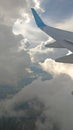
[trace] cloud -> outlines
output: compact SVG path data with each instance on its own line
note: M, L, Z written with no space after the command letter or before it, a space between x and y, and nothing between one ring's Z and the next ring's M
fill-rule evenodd
M1 33L0 38L0 84L17 84L18 81L23 77L24 77L25 74L26 76L26 72L27 74L26 67L27 69L30 63L30 58L26 51L23 51L23 50L19 52L18 49L19 45L20 47L20 42L22 38L22 36L14 36L12 33L11 28L3 25L0 25L0 35Z
M29 40L31 43L31 44L35 44L36 45L35 43L37 43L37 45L41 43L41 42L45 42L47 40L48 36L43 34L43 32L42 32L36 27L34 19L30 13L30 11L24 12L23 10L21 14L22 16L18 18L14 24L13 29L13 31L15 35L19 35L19 34L23 35L24 38ZM73 29L72 24L73 18L72 14L71 17L68 19L64 18L63 20L62 18L62 21L55 22L55 20L50 18L48 15L48 13L50 9L46 9L46 10L45 12L40 14L40 13L38 14L42 15L43 18L48 25L51 25L55 27L68 30L72 31ZM51 5L48 3L53 3L52 1L48 1L44 2L43 0L38 2L39 4L40 2L40 7L43 7L44 9L43 4L44 4L45 8L47 3L47 5ZM54 6L57 4L61 3L61 1L57 0L56 0L57 2L58 3L54 3L56 4L52 6ZM64 5L66 1L64 1L66 0L62 1L62 2L62 6L64 2ZM59 13L58 9L57 7L57 12ZM50 15L52 16L51 13ZM27 22L30 21L29 23ZM46 12L47 10L47 14ZM60 18L59 19L60 21Z
M48 127L52 130L53 128L53 124L57 123L58 125L60 124L61 129L64 130L66 129L67 130L71 129L73 124L72 122L73 120L73 103L73 98L71 94L71 92L73 89L73 81L69 76L62 74L57 76L53 79L45 82L45 81L43 82L39 79L35 81L30 85L29 85L21 90L18 94L15 95L12 99L8 100L3 103L2 104L0 108L1 114L2 112L4 115L4 111L8 111L6 112L9 113L13 115L12 113L16 113L14 112L14 107L16 103L18 105L29 101L29 102L36 98L43 103L45 107L42 112L41 115L41 117L39 117L36 123L36 126L37 124L39 128L48 129ZM40 121L44 118L45 119L44 122ZM22 115L23 113L21 112L20 114ZM34 106L35 107L36 107L35 103ZM4 107L3 109L1 108ZM37 107L39 107L38 105ZM19 112L15 112L17 113ZM15 114L17 115L19 114ZM43 115L43 118L42 117Z
M50 73L53 74L53 76L56 76L61 74L65 74L69 75L73 80L73 70L72 72L73 68L73 65L71 64L66 64L55 62L55 61L51 59L47 59L42 63L40 63L40 64L44 71L45 69L45 71Z
M62 56L62 55L67 53L67 50L62 50L61 53L59 49L53 49L45 48L44 45L47 38L40 30L35 27L33 20L31 17L30 10L31 6L35 7L37 10L41 10L41 6L42 7L47 11L42 14L44 18L45 18L49 17L51 21L54 21L53 23L52 24L57 27L65 28L70 29L72 26L72 17L70 22L71 24L70 28L69 26L68 28L69 20L67 22L66 19L71 18L73 9L71 5L69 9L69 4L72 4L72 2L65 0L63 1L57 0L54 2L49 0L49 1L44 2L43 0L41 1L30 1L26 0L22 1L12 0L14 1L8 0L6 1L2 0L0 4L1 10L0 21L8 26L3 25L0 25L0 78L0 83L3 84L16 85L18 81L19 81L25 78L29 85L28 86L24 88L11 99L1 102L0 103L0 115L2 114L6 115L7 114L12 116L13 114L17 116L19 114L14 109L15 104L19 104L27 102L30 100L34 99L35 97L39 99L45 105L45 109L43 111L43 115L45 115L46 119L44 123L41 122L41 118L36 121L36 125L38 125L38 129L48 129L47 126L50 129L53 129L53 122L57 122L61 124L63 130L67 130L72 129L73 113L73 98L71 94L71 93L73 89L73 71L72 73L73 68L72 65L57 63L54 60L50 59L46 59L49 58L55 58L58 56ZM12 34L12 30L9 26L14 21L16 21L14 25L14 32L20 36L18 36ZM52 80L48 81L49 79L45 82L45 75L50 76L49 73L53 75L54 77ZM20 111L19 115L23 115L23 112ZM20 34L24 36L24 41L23 41L23 37L18 34ZM35 68L33 63L30 61L35 62ZM37 80L32 83L34 79L38 79ZM31 75L32 78L29 79L30 75ZM64 20L62 23L59 21ZM66 14L67 8L69 12L67 12ZM55 21L58 22L60 23L55 23ZM29 68L30 63L31 67ZM67 1L67 5L65 5L66 3ZM21 43L20 44L21 39L22 41ZM49 121L49 126L48 124Z
M30 40L29 42L28 39L24 38L26 39L24 39L21 41L21 45L19 47L19 51L24 50L28 50L31 46Z
M9 25L10 25L19 17L24 17L25 21L27 18L28 17L29 18L31 12L31 7L36 7L34 8L41 10L39 9L43 9L40 7L40 1L36 0L29 0L31 1L25 0L20 0L22 1L18 0L12 0L14 1L9 0L5 1L4 0L0 2L1 3L0 6L0 22L3 23L4 21L4 24ZM29 16L27 16L28 14Z
M29 40L34 47L35 44L35 46L39 44L40 44L40 42L47 40L47 36L42 34L44 33L40 31L42 30L38 30L40 29L35 26L34 25L35 22L33 18L33 21L30 21L30 23L26 23L25 24L24 19L17 19L13 26L13 32L15 35L19 35L20 34L25 38ZM22 22L21 23L21 21L22 21Z
M47 41L43 42L35 47L34 48L30 48L29 52L31 60L33 61L31 62L39 63L40 62L44 62L44 60L46 60L48 58L54 59L58 58L67 54L69 52L65 49L56 49L50 48L46 48L45 46L46 42L47 44L50 43L48 39Z
M73 32L73 24L72 26L73 21L73 17L69 18L71 19L65 20L62 22L57 23L56 26L58 28L66 30L71 31Z

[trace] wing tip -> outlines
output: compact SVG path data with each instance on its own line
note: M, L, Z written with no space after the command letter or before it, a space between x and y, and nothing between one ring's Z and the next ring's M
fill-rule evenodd
M43 22L37 13L34 8L31 8L32 13L34 17L36 23L39 28L41 28L45 26L44 22Z

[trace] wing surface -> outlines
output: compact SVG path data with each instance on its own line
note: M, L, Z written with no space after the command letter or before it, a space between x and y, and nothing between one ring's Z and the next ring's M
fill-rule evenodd
M73 64L73 54L69 55L67 55L63 57L59 58L54 61L58 62L67 63Z
M54 39L57 41L55 42L54 43L45 45L45 47L56 48L66 48L72 52L73 52L73 32L71 32L59 29L49 26L45 24L44 23L41 19L39 15L37 13L33 7L32 9L31 9L36 23L39 28ZM54 61L58 62L69 63L73 63L73 54L69 55L59 58Z
M56 42L52 42L54 43L45 44L45 47L50 48L64 48L64 47Z

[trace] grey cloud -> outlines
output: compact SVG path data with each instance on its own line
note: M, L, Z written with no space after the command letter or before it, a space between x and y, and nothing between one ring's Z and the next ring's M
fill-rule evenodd
M73 98L71 94L73 81L67 76L63 75L59 75L61 76L57 77L54 79L50 81L44 82L42 82L39 80L36 81L26 88L25 88L14 98L14 102L22 102L22 99L24 103L24 100L27 101L32 98L37 97L44 103L46 108L45 108L43 112L48 118L48 122L46 119L46 123L45 121L44 126L42 123L44 129L49 126L47 124L50 119L53 121L49 123L56 122L57 122L61 124L62 130L67 130L71 128L72 128L73 112L73 108L72 110L73 105L72 102ZM63 120L64 122L61 121Z
M6 24L10 24L14 22L18 17L21 17L21 12L28 13L26 12L30 13L31 7L35 7L36 4L35 1L31 0L30 1L26 0L20 0L22 1L18 0L9 0L5 1L4 0L0 1L0 21L1 19L0 23L1 21L3 24L3 20L5 25Z
M19 80L27 73L26 68L28 68L28 67L30 63L30 58L26 51L22 51L18 52L18 48L20 44L20 42L22 38L21 36L15 36L13 35L10 27L0 25L0 29L1 27L0 32L0 84L16 84L18 81Z
M31 101L36 98L44 104L45 108L44 107L42 114L41 112L41 117L39 117L36 123L37 127L42 128L44 129L42 130L48 129L53 130L53 129L58 126L53 126L53 124L57 123L59 126L59 123L62 130L67 130L72 129L73 125L72 121L73 121L73 103L73 95L72 97L71 93L73 89L73 80L71 80L71 78L66 75L64 75L62 74L49 81L43 82L39 79L34 82L30 85L29 85L25 88L24 88L15 96L10 100L7 100L7 101L3 103L2 107L0 107L0 109L3 113L4 114L3 110L9 111L6 113L10 113L11 115L11 111L13 114L15 104L19 105L27 102L32 103L29 101ZM43 124L42 119L42 115L45 119ZM5 106L4 109L1 109L4 105ZM34 107L37 108L35 104L34 103ZM19 113L22 115L23 113L24 112ZM49 121L49 125L48 123Z
M20 43L23 38L21 35L17 36L12 34L12 28L8 26L4 25L0 25L0 84L1 94L0 99L5 98L7 98L7 95L9 95L18 92L15 87L17 87L17 89L22 88L27 85L31 83L33 83L31 82L39 77L41 77L42 80L48 80L52 78L51 75L45 72L44 74L44 72L41 68L40 69L38 63L34 69L33 67L33 63L31 63L30 55L29 55L27 50L29 50L28 48L30 48L29 45L30 43L31 45L30 41L25 39L25 46L23 44L23 49L19 50L19 48L21 44L22 43ZM2 89L1 89L4 84L5 90L5 94L4 95L4 90ZM9 84L11 90L7 92L8 87L9 88ZM38 70L37 75L35 69ZM22 50L25 48L24 47L28 49ZM31 65L32 67L29 66ZM13 85L13 89L12 87ZM28 68L30 69L27 69Z
M42 81L48 80L52 79L52 75L51 74L46 72L47 71L43 71L40 65L35 63L36 64L33 64L30 66L31 70L32 71L34 75L37 75L34 77L39 78L40 77Z

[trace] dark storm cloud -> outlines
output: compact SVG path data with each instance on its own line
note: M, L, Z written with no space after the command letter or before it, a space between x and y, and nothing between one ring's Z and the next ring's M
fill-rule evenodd
M51 0L46 0L48 1L44 1L43 0L42 5L46 12L45 12L47 16L47 18L50 18L54 20L54 21L58 21L66 19L69 19L73 14L73 0L53 0L55 1Z

